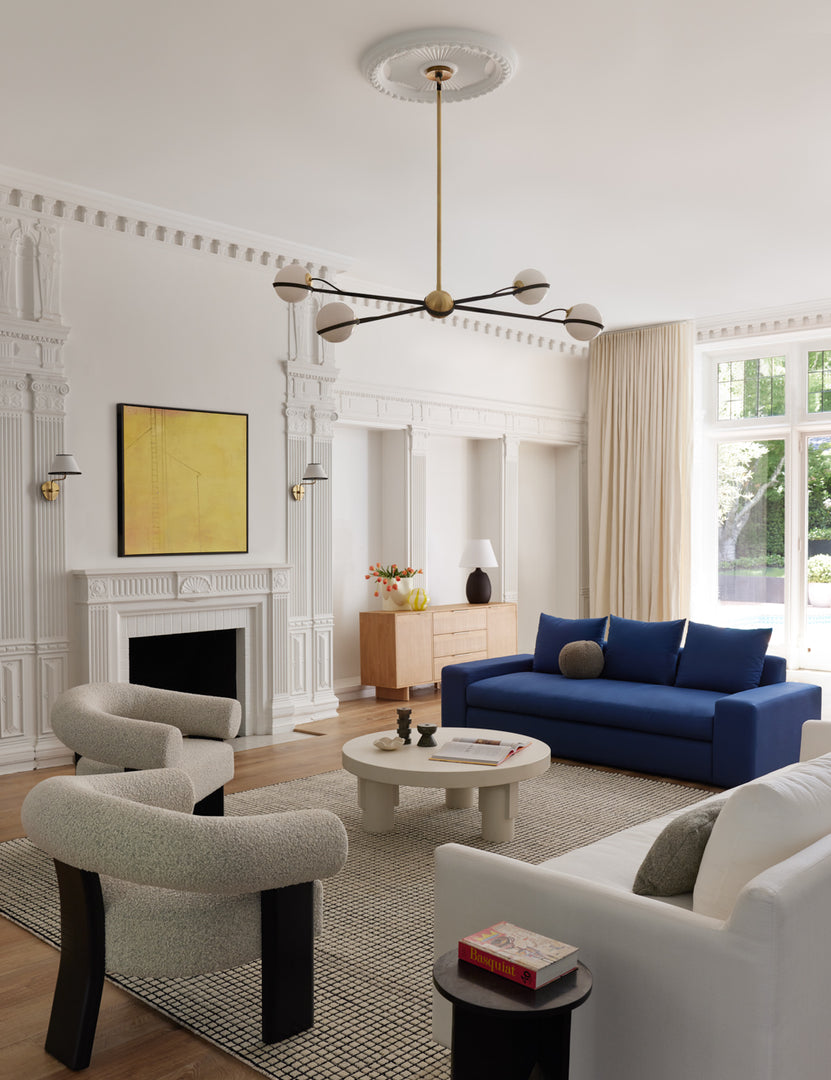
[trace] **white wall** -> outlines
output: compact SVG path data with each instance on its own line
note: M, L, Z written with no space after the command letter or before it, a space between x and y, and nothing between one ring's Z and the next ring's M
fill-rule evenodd
M66 448L75 453L84 475L66 484L69 568L109 568L126 562L117 556L116 406L118 402L249 413L249 558L255 562L282 562L285 558L285 424L282 407L286 380L280 361L286 334L285 309L273 299L270 270L194 253L146 239L69 223L63 229L63 319L72 328L64 353L70 385ZM202 556L215 563L239 561L239 556ZM153 565L153 558L135 559L129 565Z
M433 605L465 602L464 585L468 572L458 566L459 560L472 526L476 485L474 442L450 437L430 436L427 465L428 593Z
M341 687L355 688L361 666L357 629L357 613L373 606L372 590L365 576L371 559L375 562L375 542L380 530L381 504L381 485L379 481L381 461L378 451L381 433L358 427L338 427L333 447L334 468L330 479L332 500L333 550L334 674L336 694Z
M570 618L580 616L580 530L579 449L526 442L520 445L519 526L521 553L519 572L518 624L518 646L520 652L533 652L540 612Z

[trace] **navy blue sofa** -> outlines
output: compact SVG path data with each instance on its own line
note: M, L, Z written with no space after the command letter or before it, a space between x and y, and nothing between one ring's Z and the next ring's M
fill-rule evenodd
M535 653L449 665L442 671L442 726L496 729L530 736L548 743L554 756L667 776L729 788L798 760L802 722L821 716L821 687L786 681L785 659L761 651L750 676L743 669L737 686L752 682L751 688L729 692L692 685L710 679L716 686L735 684L736 670L720 636L714 639L719 655L709 657L710 668L723 664L721 680L712 671L698 679L695 670L683 662L684 649L674 648L669 666L662 674L661 665L667 657L637 647L628 655L618 649L611 664L614 635L610 628L605 672L598 678L566 678L550 655L546 661L541 655L542 619ZM617 628L668 627L675 624L641 624L611 617ZM559 624L574 624L570 634L580 634L592 620L552 620ZM639 681L652 678L652 662L661 681ZM725 635L751 633L726 631Z

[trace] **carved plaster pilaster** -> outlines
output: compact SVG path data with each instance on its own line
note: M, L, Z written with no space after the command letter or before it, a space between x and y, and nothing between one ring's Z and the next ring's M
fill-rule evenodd
M409 425L408 430L409 513L408 561L413 568L423 568L423 574L419 584L428 591L428 508L427 473L430 436L429 430Z
M52 377L39 376L31 378L31 387L33 398L33 412L38 413L59 416L66 415L66 397L69 392L69 386L65 378L56 375Z
M55 225L43 222L39 217L18 214L0 213L0 313L32 322L60 323L60 231ZM21 209L30 210L30 205L21 204Z
M316 442L327 440L331 441L334 437L335 431L335 425L338 419L338 414L331 408L327 406L314 406L312 409L313 431Z
M0 410L7 412L23 412L26 406L26 392L28 385L26 378L21 375L8 375L0 374Z
M517 602L518 594L519 566L519 454L520 440L511 436L505 436L502 441L502 497L501 502L503 511L502 532L502 565L503 599L508 602Z
M27 591L26 568L30 555L26 537L27 518L21 511L26 504L26 493L32 494L32 486L27 467L29 458L26 431L26 415L30 398L27 392L27 380L23 375L0 375L0 509L0 641L24 641L27 635Z

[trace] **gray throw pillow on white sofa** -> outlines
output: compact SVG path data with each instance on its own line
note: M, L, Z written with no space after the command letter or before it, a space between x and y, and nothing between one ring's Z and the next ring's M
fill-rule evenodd
M633 887L633 892L640 895L671 896L693 891L704 851L715 821L726 800L727 795L709 799L673 819L656 838L638 870Z

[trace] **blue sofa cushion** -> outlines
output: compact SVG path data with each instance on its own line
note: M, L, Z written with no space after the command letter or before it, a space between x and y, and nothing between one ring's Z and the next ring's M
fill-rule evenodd
M725 693L735 693L759 687L766 653L772 632L772 628L756 629L734 629L701 624L690 621L684 648L678 666L676 687L713 690Z
M645 622L622 618L612 615L610 619L605 661L604 676L610 679L664 685L674 685L679 651L685 623L685 619L661 622Z
M576 721L591 725L619 728L702 741L712 740L715 703L726 695L715 692L600 678L591 682L591 693L587 694L585 681L568 679L563 676L537 672L517 672L471 683L467 689L467 703L470 708L540 717L553 720Z
M544 614L540 615L535 648L533 666L534 671L556 674L561 674L558 660L560 652L565 645L575 641L593 640L602 646L606 623L606 617L590 619L567 619Z

